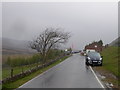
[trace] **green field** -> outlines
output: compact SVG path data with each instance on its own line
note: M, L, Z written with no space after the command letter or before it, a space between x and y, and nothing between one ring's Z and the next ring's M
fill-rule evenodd
M119 60L120 56L120 52L119 54L120 47L116 47L110 46L104 49L103 50L101 53L101 54L103 57L103 66L101 67L95 67L97 71L101 73L101 74L106 76L106 79L104 81L110 82L114 84L114 88L118 88L118 85L120 85L120 81L118 81L118 78L120 78L120 72L118 72L118 66L120 63L120 58ZM117 77L117 79L116 79L112 76L111 75L111 74Z
M118 60L120 53L118 53L118 48L120 49L120 47L108 47L109 48L104 49L101 54L103 57L103 68L104 68L112 73L116 76L119 77L117 76L120 75L119 73L118 75L118 64ZM119 61L120 63L120 60Z
M29 70L37 66L38 64L39 63L35 64L23 66L15 67L13 69L13 75L15 75L21 73L23 70L23 72L27 70ZM10 75L11 73L11 67L6 67L2 69L2 79L12 76ZM40 66L40 63L39 64Z
M4 86L2 86L4 90L9 89L9 90L13 90L13 88L17 88L21 85L30 80L36 76L40 74L54 66L65 60L65 59L69 57L70 56L66 56L61 59L48 66L37 71L31 74L30 75L20 79L13 82L8 83L4 84L2 85Z
M11 69L13 69L13 75L15 75L21 73L23 70L23 72L27 70L29 70L39 65L41 65L42 61L42 59L39 53L37 53L32 55L26 54L19 54L7 55L3 55L3 60L2 64L3 68L2 69L2 79L4 79L11 76ZM58 56L64 54L59 50L51 50L51 52L47 58L47 61L45 62L50 62L48 61L53 60L58 57L60 57Z
M11 76L11 69L13 69L13 75L15 75L21 73L23 71L24 71L28 70L37 66L38 63L40 66L40 62L36 61L38 62L29 63L31 64L27 63L29 64L26 63L27 65L24 64L26 60L28 62L29 60L29 62L38 60L39 57L38 54L34 54L36 55L6 55L6 59L5 60L5 55L3 55L3 59L4 63L3 61L2 74L2 79L6 78ZM9 61L8 63L8 60L11 60L11 62ZM23 62L23 66L22 64Z

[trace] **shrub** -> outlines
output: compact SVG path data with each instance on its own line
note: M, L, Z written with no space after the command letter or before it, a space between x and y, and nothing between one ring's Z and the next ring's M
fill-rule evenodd
M8 57L6 63L8 65L11 67L21 66L33 64L37 63L42 61L42 56L41 58L40 54L34 54L33 56L29 57L21 57L19 56L15 58ZM62 54L63 52L60 50L54 49L56 50L51 50L48 56L47 55L47 60L51 60L56 58L58 56Z

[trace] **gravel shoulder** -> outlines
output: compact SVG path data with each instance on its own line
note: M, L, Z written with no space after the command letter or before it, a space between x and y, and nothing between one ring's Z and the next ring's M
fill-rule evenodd
M118 86L118 78L110 72L106 70L102 67L97 66L93 66L95 67L92 67L95 72L97 75L101 80L107 88L120 88L120 86Z

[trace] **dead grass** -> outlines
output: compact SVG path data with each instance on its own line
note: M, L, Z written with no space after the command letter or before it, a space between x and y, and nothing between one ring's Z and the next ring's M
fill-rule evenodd
M10 55L2 55L2 61L3 65L4 63L8 58L9 56L11 59L20 58L22 57L23 58L28 58L33 56L33 54L12 54Z

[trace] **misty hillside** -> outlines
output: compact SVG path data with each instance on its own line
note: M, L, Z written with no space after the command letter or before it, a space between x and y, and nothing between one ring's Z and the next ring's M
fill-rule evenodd
M120 37L116 39L109 44L111 46L120 46Z
M29 46L28 41L16 40L15 40L7 38L2 38L2 53L5 54L25 54L34 53L35 51L29 48L28 46L28 44Z

